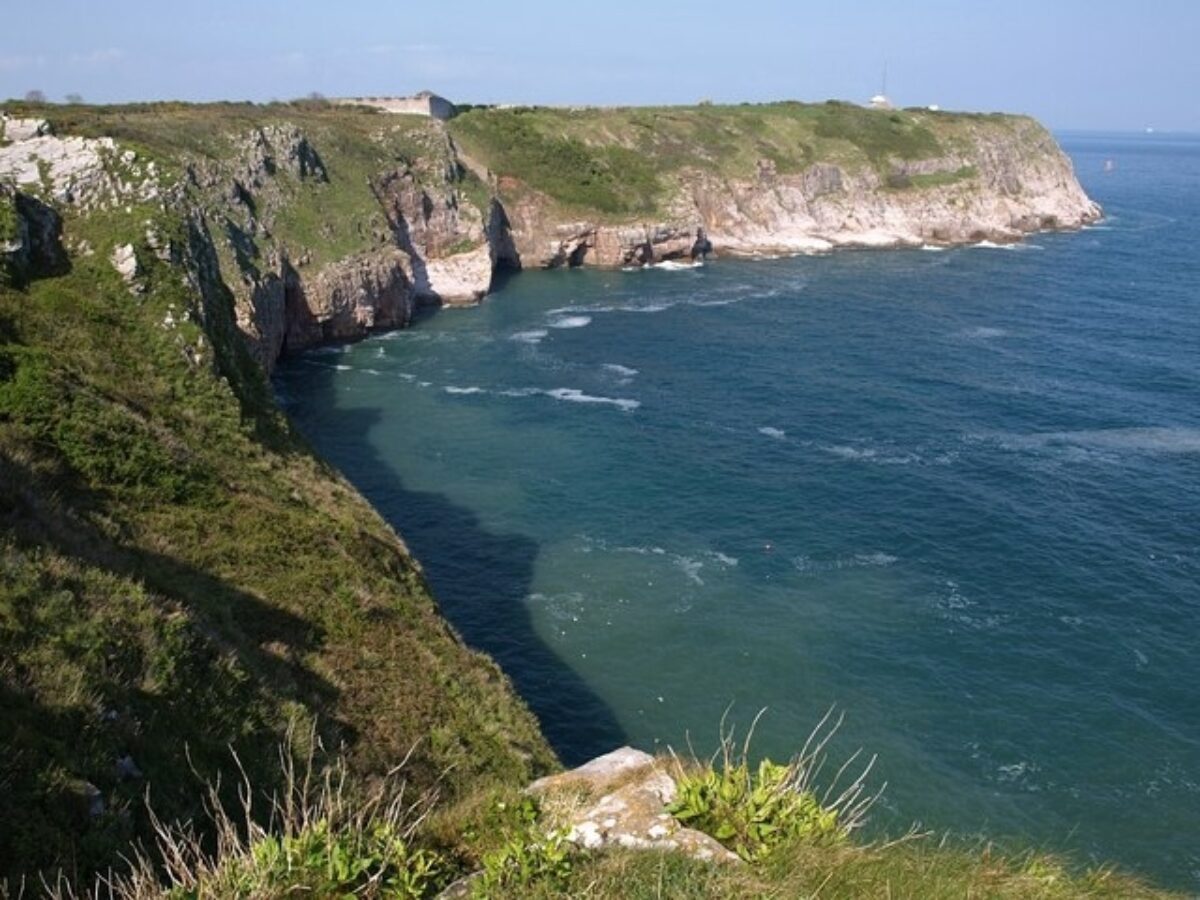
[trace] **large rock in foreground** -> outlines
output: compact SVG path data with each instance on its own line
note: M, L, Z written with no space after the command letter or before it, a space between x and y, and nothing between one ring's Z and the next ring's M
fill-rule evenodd
M738 862L739 858L710 836L682 825L667 811L667 806L675 800L677 789L674 779L652 755L629 747L622 747L572 770L540 779L529 786L529 792L548 801L556 797L575 795L582 801L578 809L570 815L568 840L586 850L598 850L606 847L679 852L703 861Z

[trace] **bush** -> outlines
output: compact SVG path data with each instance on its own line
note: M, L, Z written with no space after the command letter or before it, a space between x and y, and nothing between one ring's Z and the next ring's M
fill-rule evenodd
M813 781L825 762L824 749L841 724L841 718L829 725L832 711L817 725L800 753L784 766L765 758L753 769L749 761L749 749L759 712L740 750L736 745L734 732L722 719L720 748L706 766L680 766L677 777L678 795L667 809L685 824L708 834L751 863L766 858L778 847L798 841L826 844L840 843L864 823L865 814L883 790L868 795L864 783L874 763L874 757L857 777L831 801L838 786L836 777L819 799ZM839 776L847 770L858 756L857 752L839 770Z
M220 799L220 783L209 784L207 803L216 835L215 850L189 825L167 825L156 820L157 844L153 854L137 852L130 873L99 880L92 890L79 891L65 880L53 887L55 900L105 896L111 900L224 900L231 897L346 897L410 900L432 896L449 880L451 868L441 853L415 846L415 837L437 797L431 791L410 799L402 775L406 760L365 795L350 790L345 762L340 757L322 771L315 761L320 748L313 729L300 739L291 731L280 751L285 789L269 799L266 825L253 810L254 791L243 771L240 789L241 809L230 812ZM310 748L295 761L300 746Z
M571 873L571 853L574 847L567 839L567 832L561 829L546 831L539 827L540 807L532 797L526 796L516 803L497 802L493 810L493 820L499 820L503 843L482 857L482 871L472 884L473 897L486 898L502 888L527 887L536 884L562 886Z

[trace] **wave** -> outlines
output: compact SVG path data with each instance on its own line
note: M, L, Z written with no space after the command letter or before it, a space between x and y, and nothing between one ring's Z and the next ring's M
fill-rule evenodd
M602 367L606 370L616 374L625 378L631 378L639 374L639 370L624 365L609 363L605 363Z
M346 347L342 345L327 346L319 347L307 351L307 355L315 356L338 355L346 351Z
M966 246L970 248L1012 251L1036 251L1045 249L1043 246L1025 241L1006 243L999 243L988 240L983 240Z
M859 445L838 445L816 444L816 448L823 452L849 462L861 462L874 465L897 466L911 465L932 466L944 466L951 465L959 459L959 452L955 450L936 452L920 446L917 450L904 450L889 447L881 448Z
M704 264L701 260L697 260L688 262L683 262L672 260L664 260L664 261L652 264L649 268L666 271L678 271L696 269L702 268Z
M557 329L568 329L585 327L592 322L591 316L577 315L575 316L567 316L548 322L549 327Z
M890 566L899 561L899 557L880 551L866 553L858 553L848 556L842 556L824 560L802 555L792 558L792 564L796 571L805 575L820 574L837 571L862 568L881 568Z
M461 387L451 385L443 388L446 393L456 395L469 395L487 393L485 389L477 386Z
M994 439L1003 448L1017 450L1051 450L1058 448L1104 451L1173 454L1185 454L1200 453L1200 428L1178 427L1133 427L1122 428L1050 432L1027 435L1000 435Z
M990 339L1008 336L1008 331L1001 328L982 326L965 329L959 333L960 336L975 339Z
M786 436L786 432L784 430L774 427L767 426L757 429L758 433L772 438L781 440Z
M545 329L531 329L529 330L517 332L509 336L509 339L514 341L531 344L537 344L549 334Z
M542 392L546 395L558 400L580 403L612 405L618 407L623 411L630 412L640 407L640 401L624 398L612 398L603 396L589 395L578 389L572 388L557 388Z

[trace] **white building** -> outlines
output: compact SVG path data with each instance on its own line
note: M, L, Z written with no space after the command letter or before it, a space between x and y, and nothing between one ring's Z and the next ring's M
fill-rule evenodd
M360 105L375 108L387 113L398 114L420 115L442 120L447 120L453 117L456 112L454 105L444 98L429 91L423 91L415 95L406 97L368 97L338 98L332 102L343 105Z

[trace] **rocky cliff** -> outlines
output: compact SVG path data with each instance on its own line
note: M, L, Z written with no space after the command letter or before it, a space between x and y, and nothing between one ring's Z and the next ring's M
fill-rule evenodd
M822 252L841 247L902 247L1019 241L1029 232L1077 228L1099 219L1101 211L1081 189L1069 160L1042 126L1025 117L965 115L935 112L866 110L841 104L775 104L759 107L697 108L689 110L476 110L450 124L474 170L489 182L508 210L516 250L526 265L636 266L705 252L746 256ZM589 186L582 192L560 175L565 159Z
M1016 241L1032 231L1080 228L1102 214L1077 183L1070 162L1043 127L1027 118L784 103L763 106L607 110L479 109L446 123L352 108L163 108L132 115L96 109L84 123L8 118L0 158L0 182L9 181L32 203L88 211L132 202L188 209L212 241L220 279L235 296L237 322L255 359L268 372L280 354L323 343L355 339L378 329L404 327L420 304L469 305L484 297L500 267L635 266L714 253L746 256L822 252L841 247L897 247ZM0 248L18 270L36 235L13 233ZM201 119L210 133L179 145ZM121 249L127 267L150 246ZM43 215L39 230L56 227Z

